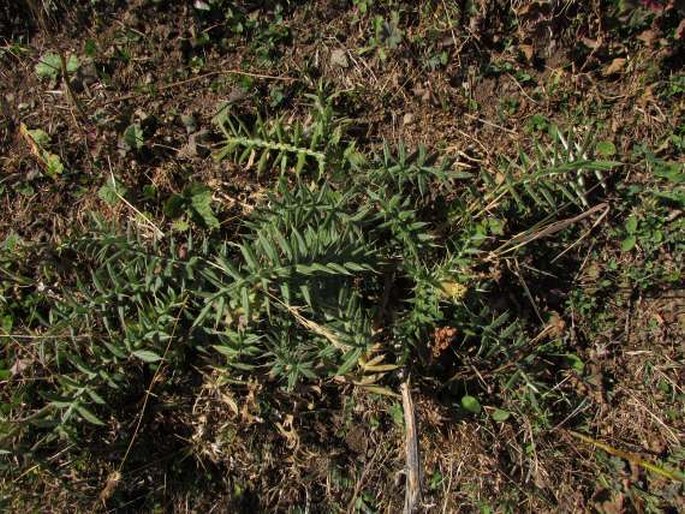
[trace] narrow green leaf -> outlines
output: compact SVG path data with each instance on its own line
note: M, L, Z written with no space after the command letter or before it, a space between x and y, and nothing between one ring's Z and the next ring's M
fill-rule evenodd
M241 304L245 318L249 321L251 312L250 305L249 292L247 288L243 287L241 290Z
M253 252L249 246L245 245L240 245L239 247L247 265L253 270L258 270L258 265L257 260Z
M355 368L358 362L361 355L361 349L355 349L348 351L343 357L343 362L336 372L336 375L344 376L345 375L354 368Z
M94 391L88 388L87 390L86 388L86 392L96 404L101 405L106 405L106 403L104 399L98 394Z
M213 350L214 349L221 354L231 359L235 358L238 355L239 351L233 348L225 346L226 345L212 345Z
M90 411L81 405L80 406L77 402L74 406L76 410L82 418L92 424L102 426L106 424L101 420L94 414Z
M300 291L304 299L309 306L312 307L312 300L310 290L308 285L304 284L300 286Z
M161 361L163 358L156 353L152 351L146 350L139 350L132 352L132 356L133 355L143 361L149 363Z

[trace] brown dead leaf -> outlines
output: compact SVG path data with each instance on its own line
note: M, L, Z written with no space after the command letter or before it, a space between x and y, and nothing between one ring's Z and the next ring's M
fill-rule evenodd
M106 481L106 483L99 495L100 500L103 504L110 499L121 479L121 473L117 470L110 473Z
M655 42L659 41L659 34L655 30L651 29L647 29L638 35L637 39L643 42L648 46L653 46Z
M432 356L436 358L440 357L450 346L454 340L457 334L457 329L453 327L446 327L435 328L432 344L430 344L431 348Z
M27 368L31 365L32 361L28 359L17 359L10 369L10 372L12 376L20 375Z
M523 44L519 46L519 48L524 55L527 61L531 62L534 56L535 52L533 45L525 44Z
M34 139L26 125L24 123L20 123L19 130L20 134L28 146L31 153L34 157L38 163L43 169L47 169L47 164L44 153Z
M604 501L596 503L595 506L598 510L600 512L607 514L622 514L624 511L624 498L623 494L617 492L615 493L609 493L611 494L610 498Z
M683 18L680 22L678 26L675 31L675 39L677 40L681 40L685 39L685 18Z
M290 450L294 449L299 447L300 443L300 439L298 434L294 426L294 417L291 413L285 416L283 423L276 422L275 424L281 435L287 440L287 445Z
M358 454L365 454L367 450L369 442L366 434L362 426L356 425L350 429L345 438L345 441L348 447L354 452Z
M430 102L432 95L432 93L430 89L430 85L425 83L423 84L417 83L412 90L413 93L424 102Z
M562 337L565 333L566 323L561 317L557 311L551 311L551 314L548 327L549 326L553 333L558 337Z
M519 8L515 9L516 15L520 18L526 21L539 21L551 15L551 7L549 2L541 1L535 1L531 2L524 2Z
M593 50L595 50L601 46L601 40L592 39L587 37L583 37L581 40L584 45L589 48Z
M349 61L346 50L342 49L332 49L330 57L330 61L333 66L341 68L349 68Z
M624 68L627 62L627 58L615 58L602 72L603 76L608 76L616 74L621 72Z

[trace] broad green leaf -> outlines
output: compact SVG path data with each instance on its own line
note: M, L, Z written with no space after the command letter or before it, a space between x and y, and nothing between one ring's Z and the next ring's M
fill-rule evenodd
M404 415L402 405L398 402L394 402L388 409L392 419L395 425L399 428L404 429Z
M144 136L142 128L140 124L135 123L128 126L123 133L122 138L124 144L128 150L139 150L143 148L144 144Z
M637 239L635 235L630 235L622 241L621 246L621 250L625 252L632 250L635 246L637 241Z
M585 363L578 356L574 354L564 354L564 359L569 366L573 369L579 373L582 373L585 367Z
M601 157L606 159L613 157L616 153L616 147L612 142L608 141L602 141L597 144L596 149L596 153Z
M35 66L35 71L39 78L45 78L54 80L61 74L61 59L59 55L53 52L49 52L41 56L39 63Z
M667 200L674 203L678 204L682 207L685 207L685 193L682 191L655 191L654 194L656 197Z
M73 73L77 71L80 66L80 62L78 58L75 54L71 54L67 60L66 64L66 68L68 73Z
M474 397L469 395L464 395L461 400L461 406L466 410L475 414L479 414L482 409L480 402Z
M212 210L211 206L212 198L212 192L208 189L203 189L205 190L193 194L191 198L191 204L193 209L201 218L207 227L213 229L218 229L220 225L219 221Z
M163 210L164 214L171 218L175 218L183 214L186 203L186 199L182 195L174 194L167 199L164 205Z
M183 218L179 218L172 223L172 227L174 231L178 232L182 232L187 231L190 227L188 221Z
M638 225L638 220L636 216L635 215L631 215L627 220L625 224L625 228L626 230L629 234L633 234L636 232Z
M27 131L36 144L41 147L46 147L50 142L50 137L48 133L43 130L38 128L39 129L32 129Z
M45 151L44 155L46 166L46 174L52 178L55 178L63 173L64 169L64 166L59 156L55 154L46 152Z
M0 327L5 334L11 333L14 323L14 319L11 314L7 314L0 317Z
M664 178L672 182L680 184L685 182L685 167L682 163L674 162L667 162L659 161L654 164L654 175L658 177Z
M499 422L503 422L510 418L511 413L507 411L497 408L492 412L491 416L494 421Z

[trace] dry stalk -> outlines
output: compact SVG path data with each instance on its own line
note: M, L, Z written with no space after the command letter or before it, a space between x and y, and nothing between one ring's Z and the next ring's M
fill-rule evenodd
M410 514L418 511L421 501L421 483L420 460L417 429L416 424L414 407L411 395L409 377L401 384L401 389L405 426L405 434L406 470L407 476L405 496L404 514Z

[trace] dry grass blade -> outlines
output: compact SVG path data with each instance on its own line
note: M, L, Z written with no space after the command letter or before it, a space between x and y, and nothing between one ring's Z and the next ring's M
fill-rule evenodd
M326 339L336 348L345 351L350 349L349 345L343 344L336 335L325 327L313 321L306 318L300 314L297 308L287 304L277 297L272 294L267 292L270 297L284 307L295 319L299 323L308 330Z
M47 164L43 155L43 153L36 142L29 132L29 130L24 123L21 123L19 127L19 132L21 136L26 143L29 148L30 152L40 166L45 170L47 169Z
M270 80L286 82L297 82L297 78L259 73L253 73L240 70L233 70L220 70L210 71L197 76L163 85L157 88L157 92L168 90L209 78L224 75L233 75L253 78L258 79ZM112 104L140 98L145 96L149 96L153 93L134 93L107 100L101 106L106 106Z
M165 233L147 216L138 209L133 205L116 190L116 181L112 169L111 162L109 162L110 170L110 175L112 187L113 191L117 198L121 201L130 209L143 221L145 225L152 229L156 236L163 238L165 237Z
M550 236L600 211L608 212L609 207L607 203L601 203L576 216L553 222L543 227L536 230L529 230L517 235L494 251L495 256L501 256L514 251L536 240Z
M153 388L160 376L161 371L164 367L163 365L175 336L178 325L186 305L188 298L186 295L181 304L177 317L175 318L173 327L159 365L155 371L145 392L143 403L136 424L134 431L123 457L116 471L121 473L139 433L141 426Z
M572 431L568 431L569 434L580 440L604 451L612 455L626 460L632 464L636 465L661 476L676 481L685 482L685 476L682 472L651 463L643 459L638 455L615 448L607 444L586 435Z

